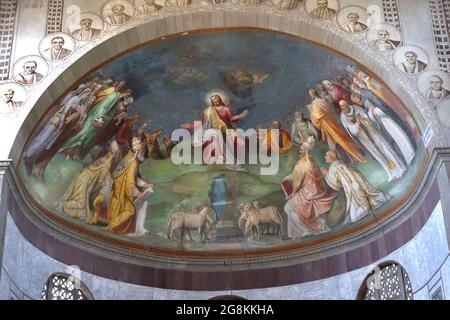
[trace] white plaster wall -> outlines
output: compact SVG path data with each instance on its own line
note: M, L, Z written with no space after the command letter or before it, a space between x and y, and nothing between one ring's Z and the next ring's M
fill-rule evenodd
M47 8L48 8L47 1L40 1L40 6L32 6L37 1L33 0L19 0L17 10L18 11L16 27L16 36L14 40L14 61L16 61L22 57L28 55L39 55L39 50L38 48L40 40L46 35L46 30Z
M425 49L428 53L430 57L430 63L429 67L435 69L439 69L436 53L430 16L429 1L397 0L403 36L405 44L409 44L416 45Z
M402 247L372 265L347 273L321 280L294 285L265 289L207 292L209 291L193 291L171 290L146 287L119 282L82 272L81 279L89 288L96 299L160 299L164 300L175 299L205 299L224 294L234 294L250 299L355 299L362 281L375 265L387 260L397 261L405 268L409 275L416 299L429 299L427 284L441 268L444 291L450 293L450 262L447 258L449 253L443 218L442 207L440 201L426 224L414 238ZM49 257L26 241L20 233L10 216L8 214L6 229L5 252L0 280L0 299L9 299L12 291L26 292L31 299L39 299L42 288L49 275L55 272L67 272L67 266Z

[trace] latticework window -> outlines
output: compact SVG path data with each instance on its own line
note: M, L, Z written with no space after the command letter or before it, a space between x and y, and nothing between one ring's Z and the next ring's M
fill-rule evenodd
M450 43L450 0L429 0L429 4L431 16L432 23L433 33L439 65L440 70L450 73L450 50L448 50Z
M17 2L16 0L0 0L0 44L1 42L0 51L0 81L9 79L9 75L10 67L13 42L15 21Z
M62 22L64 6L64 1L62 0L50 0L49 2L47 18L47 33L51 33L60 32L62 28Z
M92 295L86 286L79 280L74 278L68 274L58 273L54 274L49 278L44 286L41 296L41 300L91 300L93 299Z
M401 28L398 9L397 4L397 0L382 0L383 10L385 21L385 22L390 24L394 26L399 30L401 30Z
M413 300L413 293L411 283L407 273L398 263L392 263L381 267L377 267L370 276L366 279L366 288L363 300Z

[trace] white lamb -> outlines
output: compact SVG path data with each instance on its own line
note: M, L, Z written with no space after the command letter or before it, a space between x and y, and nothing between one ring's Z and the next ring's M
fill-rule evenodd
M259 240L260 236L260 231L259 224L273 224L278 227L277 235L281 238L283 231L283 220L281 215L279 211L276 207L272 206L261 208L258 202L256 201L252 203L246 202L240 205L241 216L239 220L239 226L244 229L247 233L251 233L251 238L254 240Z
M181 235L181 239L184 239L186 230L190 240L193 240L189 231L191 229L196 229L198 232L197 238L197 242L205 242L208 238L208 234L211 230L214 224L214 223L210 215L212 211L209 207L205 206L197 213L176 212L171 214L167 222L166 227L166 231L168 239L174 240L174 230L180 230Z

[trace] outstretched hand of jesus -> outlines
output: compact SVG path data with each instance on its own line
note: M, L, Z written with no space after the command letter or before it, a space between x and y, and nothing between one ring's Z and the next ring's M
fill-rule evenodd
M241 119L245 118L248 114L248 110L243 110L245 111L241 112L240 116L239 114L239 119Z

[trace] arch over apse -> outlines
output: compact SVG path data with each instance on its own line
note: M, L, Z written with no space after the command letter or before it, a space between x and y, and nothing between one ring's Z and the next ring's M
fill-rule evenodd
M232 251L212 257L199 252L191 253L187 252L155 251L151 248L139 246L130 249L125 243L78 232L65 227L62 219L56 216L49 217L41 212L26 193L17 174L11 173L15 197L11 195L10 211L17 225L27 239L47 254L67 264L74 264L73 257L67 255L67 248L73 248L77 253L83 271L122 281L165 288L196 290L239 289L283 285L315 280L362 267L380 258L404 243L407 237L398 241L388 250L381 250L374 256L362 258L344 267L329 269L330 259L347 256L353 249L376 244L381 230L385 233L402 227L404 221L415 214L414 209L406 216L407 209L416 208L425 197L433 197L434 184L422 178L416 189L424 192L417 192L405 206L399 207L397 212L380 224L366 226L350 237L343 237L336 241L313 243L305 247L290 247L283 251L257 251L252 255L242 257L241 253ZM384 82L393 91L412 114L420 114L424 123L418 125L418 137L422 133L427 122L440 127L432 111L410 82L381 54L368 46L363 46L349 35L334 25L303 17L285 17L252 10L238 12L224 9L204 12L188 12L125 27L121 32L100 43L88 44L77 51L63 63L59 65L49 77L42 82L42 92L34 92L26 103L31 109L16 138L10 156L17 168L25 144L33 129L53 103L58 100L75 85L77 81L92 70L121 54L149 42L176 34L181 35L195 31L245 29L274 31L299 38L334 50L363 66ZM431 146L444 144L441 131L437 130ZM210 281L177 281L182 275L195 280L199 277ZM413 236L419 230L414 230L409 237ZM257 277L247 277L255 273Z

